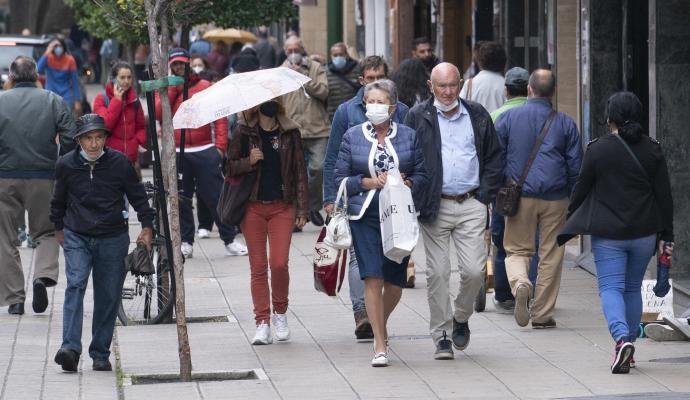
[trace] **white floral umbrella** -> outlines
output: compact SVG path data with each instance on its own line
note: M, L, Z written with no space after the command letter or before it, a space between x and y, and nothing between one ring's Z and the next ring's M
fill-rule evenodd
M173 118L174 129L198 128L219 119L250 108L282 95L302 88L311 78L285 67L266 69L243 73L232 74L208 88L196 94L191 98L182 103Z

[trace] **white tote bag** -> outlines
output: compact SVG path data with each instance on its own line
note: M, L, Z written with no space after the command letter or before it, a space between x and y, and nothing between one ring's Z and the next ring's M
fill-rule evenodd
M323 241L326 245L338 250L351 248L352 240L349 223L348 208L348 199L346 187L347 178L341 182L334 205L334 209L327 226L326 235ZM341 198L343 199L343 207L339 207Z
M379 195L379 207L380 225L384 255L391 260L400 264L405 257L409 256L416 245L419 237L419 226L417 220L416 211L410 189L405 185L398 169L390 169L388 174L386 183Z

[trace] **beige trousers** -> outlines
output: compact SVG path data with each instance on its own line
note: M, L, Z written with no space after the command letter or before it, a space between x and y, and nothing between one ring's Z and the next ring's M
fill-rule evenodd
M27 210L29 218L28 223L28 229L37 245L34 257L34 278L47 278L57 282L59 271L58 259L59 253L59 246L54 237L54 225L49 221L50 205L54 183L53 179L8 179L0 178L0 306L24 302L26 297L23 270L19 252L15 245L17 237L18 223L17 216L18 210Z
M421 223L420 227L424 242L426 258L427 293L430 310L430 328L432 339L436 342L442 338L444 330L450 339L452 332L452 323L453 317L459 322L467 322L473 312L474 302L484 280L483 268L487 257L487 249L484 237L487 215L487 207L476 199L471 198L461 203L451 200L441 199L438 217L433 223ZM449 254L451 237L456 250L460 274L459 294L454 299L455 311L452 307L449 286L450 282L451 266Z
M531 308L531 318L533 322L545 322L552 318L560 286L564 253L565 248L558 246L556 238L565 221L568 204L568 199L550 201L533 198L523 197L520 201L518 213L514 216L505 218L504 246L506 251L506 271L513 295L515 295L517 285L523 283L532 289L531 283L528 277L529 262L535 253L535 234L538 226L540 236L538 273L534 295L534 302Z

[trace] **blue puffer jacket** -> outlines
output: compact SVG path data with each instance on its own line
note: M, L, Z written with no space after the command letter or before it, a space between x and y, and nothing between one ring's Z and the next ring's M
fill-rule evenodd
M349 99L338 107L334 115L328 142L324 164L323 179L323 199L324 205L334 203L338 188L335 183L334 174L334 169L343 136L348 129L362 124L367 122L365 105L363 99L364 88L362 87L353 98ZM404 103L398 101L396 105L396 110L391 118L393 122L399 123L403 122L409 109Z
M374 159L377 141L369 135L365 126L370 123L364 123L351 128L344 135L335 166L335 183L338 188L343 179L348 178L346 186L348 197L350 219L361 219L375 194L375 190L367 190L362 185L363 178L375 177ZM415 131L409 127L392 122L393 131L386 139L386 144L396 162L399 170L413 183L411 188L415 205L419 204L417 199L426 189L428 185L428 178L424 165L423 153L416 138Z
M523 196L550 200L557 200L569 197L579 173L583 155L581 143L577 128L572 118L560 112L555 116L550 128L530 169L522 189ZM505 156L505 164L504 173L505 177L518 181L537 138L552 107L548 100L541 98L530 98L524 105L504 112L496 125L496 131Z

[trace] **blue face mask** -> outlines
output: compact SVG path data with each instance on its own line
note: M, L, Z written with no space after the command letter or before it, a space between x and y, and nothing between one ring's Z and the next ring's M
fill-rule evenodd
M59 47L55 47L53 51L56 56L60 56L64 54L64 51L63 47L57 46Z
M336 69L342 69L346 64L347 59L345 57L341 56L337 56L332 58L332 62L333 64Z

